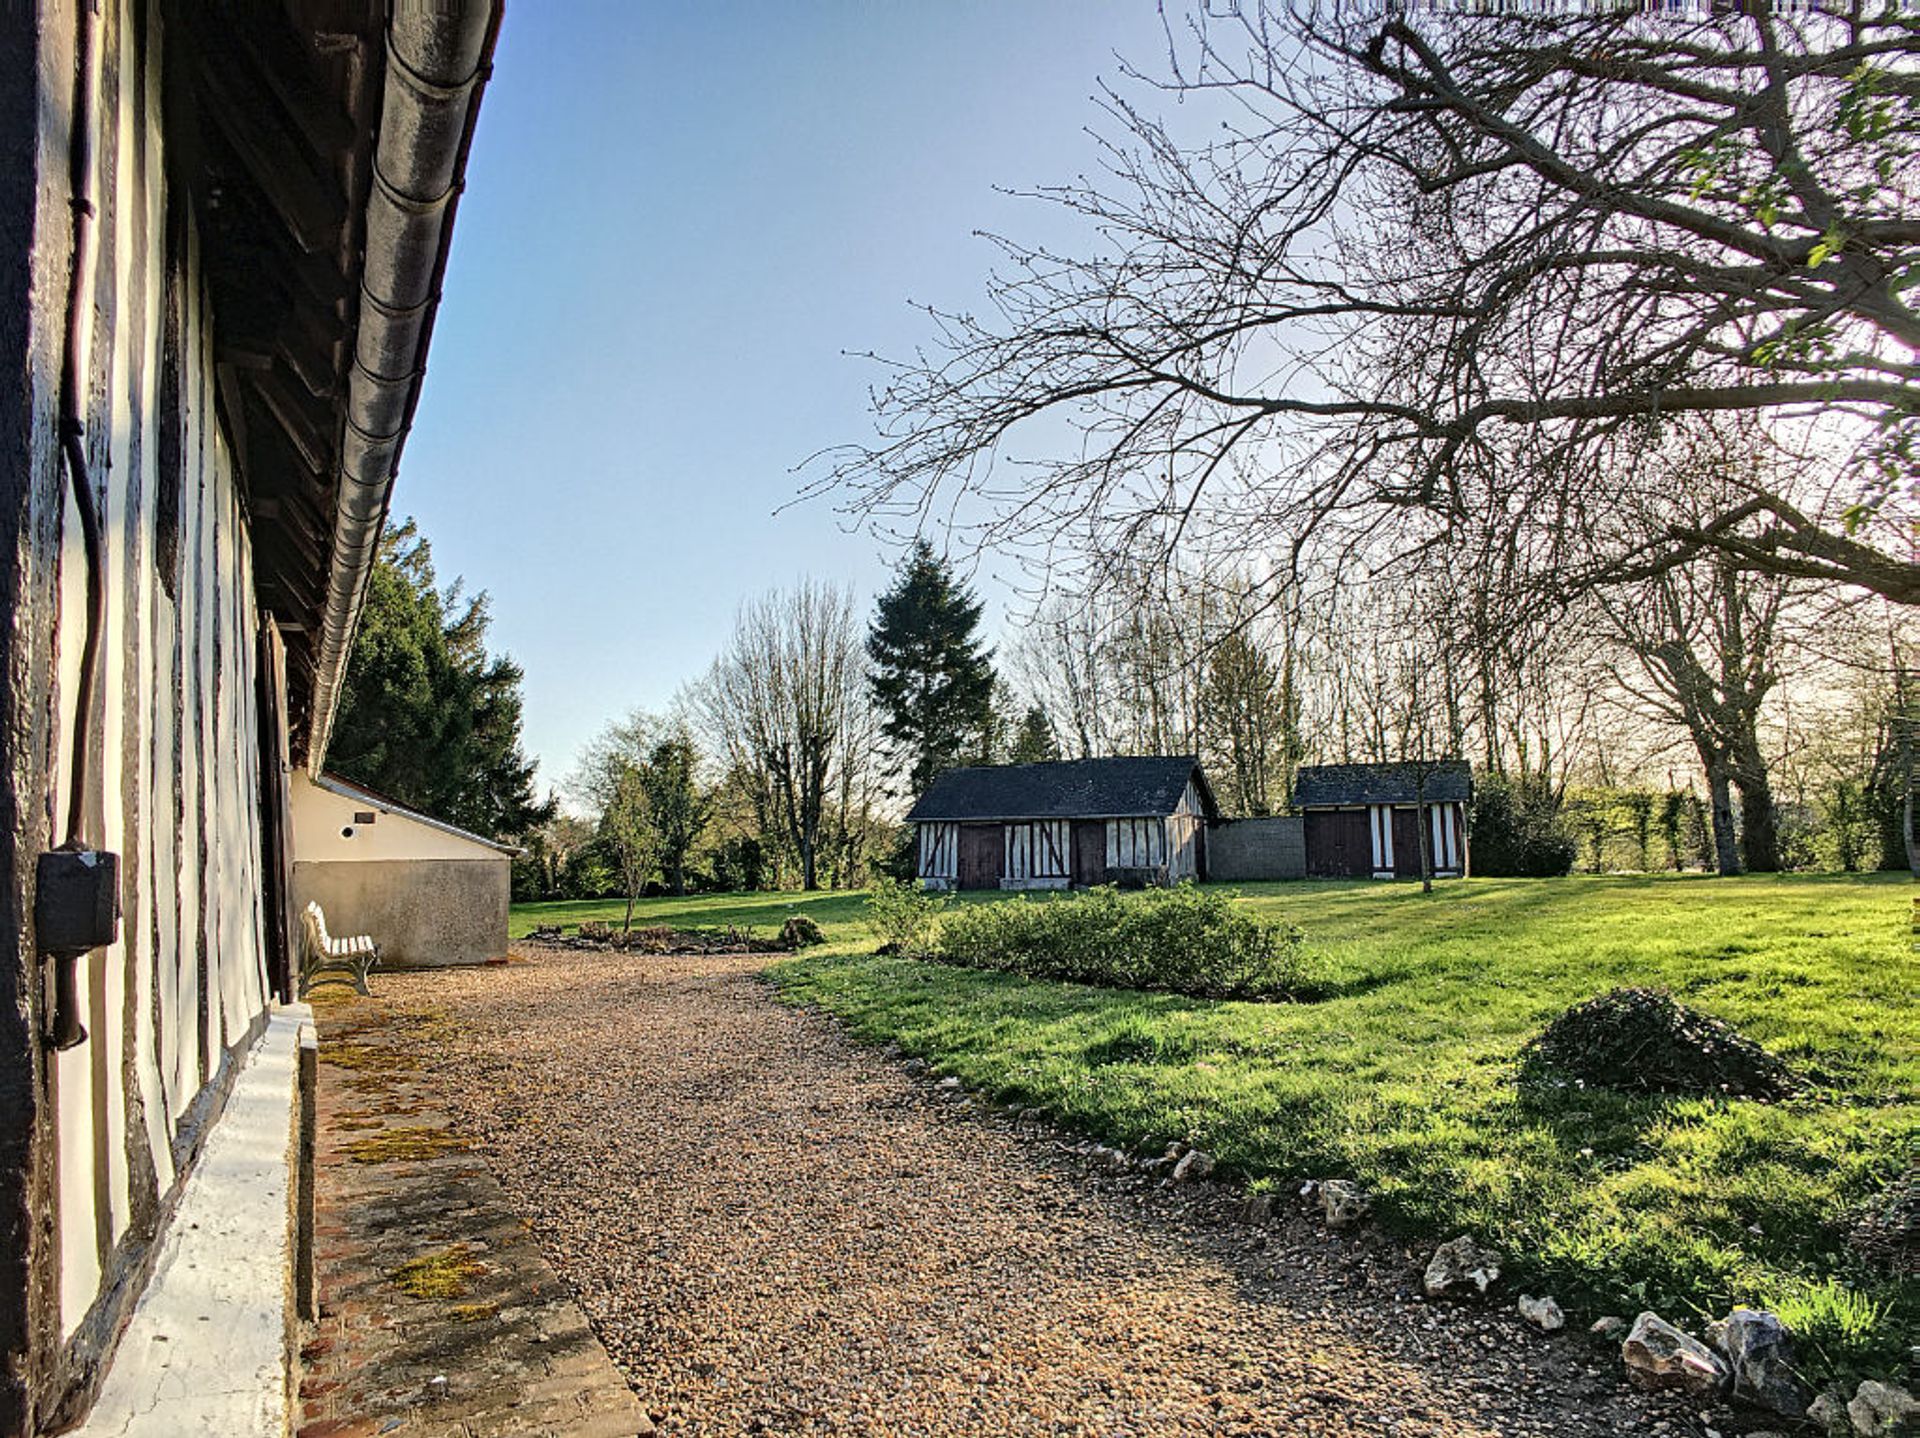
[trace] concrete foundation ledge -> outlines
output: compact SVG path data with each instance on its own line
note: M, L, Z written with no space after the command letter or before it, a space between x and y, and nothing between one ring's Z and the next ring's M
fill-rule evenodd
M96 1405L78 1433L90 1438L195 1438L283 1438L289 1429L289 1387L295 1243L289 1216L294 1210L293 1156L297 1152L301 1029L312 1021L306 1004L278 1006L240 1074L162 1237L152 1274L117 1347Z

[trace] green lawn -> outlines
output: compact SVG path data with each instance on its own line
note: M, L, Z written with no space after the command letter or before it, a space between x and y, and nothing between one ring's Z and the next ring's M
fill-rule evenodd
M1920 1294L1849 1267L1841 1241L1854 1210L1920 1154L1920 1018L1910 920L1914 886L1899 879L1795 876L1726 880L1673 877L1450 881L1425 898L1414 885L1309 883L1246 886L1247 901L1269 918L1300 924L1335 998L1296 1004L1214 1002L1042 982L871 955L857 896L734 895L645 902L645 923L777 925L791 911L813 914L832 942L773 971L788 997L827 1008L868 1041L892 1040L977 1087L1123 1145L1189 1138L1255 1182L1317 1175L1357 1177L1375 1193L1383 1223L1430 1236L1468 1229L1506 1250L1514 1276L1595 1313L1653 1307L1679 1320L1738 1301L1774 1306L1803 1333L1814 1368L1888 1368L1920 1319ZM1619 984L1661 984L1817 1075L1812 1095L1779 1105L1567 1091L1544 1100L1515 1090L1513 1061L1524 1042L1567 1005ZM619 904L516 908L515 934L537 924L621 916Z

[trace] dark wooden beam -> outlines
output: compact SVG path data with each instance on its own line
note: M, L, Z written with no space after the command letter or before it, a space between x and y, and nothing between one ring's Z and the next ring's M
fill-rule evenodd
M253 4L239 7L229 24L240 24L244 43L239 48L259 84L271 89L316 155L329 156L343 152L358 144L358 128L336 97L315 76L315 57L304 40L289 27L279 6Z
M332 415L323 409L321 417L314 416L312 401L297 395L289 373L277 366L265 372L246 372L250 389L296 450L309 471L322 474L332 469L332 451L327 438Z
M257 65L249 65L244 50L214 25L201 25L194 30L196 72L205 96L200 107L201 122L213 125L244 164L249 177L304 252L331 252L346 220L346 205L335 183L296 134L271 89L259 79Z

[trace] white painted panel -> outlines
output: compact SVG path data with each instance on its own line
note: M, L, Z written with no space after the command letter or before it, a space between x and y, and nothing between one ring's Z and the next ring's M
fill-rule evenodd
M412 859L497 859L499 851L494 846L435 824L422 822L405 810L363 794L342 794L315 782L303 770L292 776L291 812L295 858L298 862L385 861ZM373 824L363 824L355 816L366 812L376 815Z

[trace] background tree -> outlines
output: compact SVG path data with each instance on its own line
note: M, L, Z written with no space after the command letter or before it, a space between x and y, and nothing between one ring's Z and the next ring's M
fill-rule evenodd
M921 793L937 774L950 767L992 725L994 681L990 654L979 641L981 606L923 539L908 554L892 586L880 596L866 642L871 693L881 715L881 725L912 792Z
M689 858L702 834L715 803L699 776L700 756L687 723L679 717L662 718L637 709L624 719L610 724L586 747L571 786L575 794L603 818L622 797L622 787L631 777L638 785L645 805L636 807L626 795L628 823L644 822L650 830L649 853L663 883L674 895L686 893ZM642 885L653 875L642 875Z
M521 851L512 862L512 894L514 902L530 902L572 897L597 897L599 892L573 893L569 880L578 873L578 856L594 841L593 825L579 818L556 812L554 816L519 836Z
M690 735L682 728L655 743L640 770L658 840L659 862L666 887L676 896L687 892L688 857L703 832L712 804L698 781L698 756Z
M749 803L796 858L802 888L818 888L823 841L833 820L832 803L849 767L870 764L870 752L841 742L861 700L861 645L849 592L834 585L807 581L790 591L774 591L742 606L727 648L715 661L693 698L714 746L749 797Z
M1442 523L1490 513L1527 532L1525 559L1565 583L1655 569L1712 550L1757 571L1856 584L1904 603L1920 602L1920 568L1906 548L1920 469L1920 318L1911 306L1920 242L1911 218L1920 114L1909 75L1920 41L1898 6L1862 7L1845 15L1764 7L1676 21L1623 9L1583 15L1420 16L1250 2L1170 34L1170 72L1109 95L1106 164L1093 180L1041 191L1087 239L1055 250L1006 240L989 302L966 314L932 313L935 339L923 355L890 366L876 397L880 439L841 452L826 476L864 514L920 513L965 501L985 511L983 539L1094 556L1161 550L1176 540L1275 553L1334 524L1404 549L1426 541L1420 514ZM1727 507L1703 515L1660 469L1623 487L1631 459L1677 415L1734 413L1816 457L1773 476L1746 473ZM1624 495L1660 521L1653 535L1610 525ZM1153 116L1156 92L1180 99L1177 124Z
M1771 872L1780 868L1776 808L1761 733L1761 708L1779 680L1780 619L1787 592L1785 581L1744 571L1729 557L1715 554L1660 574L1640 591L1607 608L1621 636L1638 658L1647 683L1641 687L1623 679L1623 686L1654 713L1687 735L1698 755L1708 784L1719 872ZM1742 821L1736 837L1732 790L1739 789Z
M1288 808L1302 749L1298 727L1297 697L1292 691L1292 678L1241 629L1227 634L1213 649L1202 696L1204 751L1211 764L1217 792L1232 814L1260 816Z
M484 645L489 619L487 594L463 598L460 581L438 588L429 545L411 518L384 531L342 691L328 759L329 770L450 823L496 838L516 837L552 817L555 805L534 796L535 765L520 750L522 670L508 658L488 655Z
M1026 710L1013 736L1008 753L1008 761L1014 763L1034 763L1057 761L1061 756L1052 726L1044 709L1036 705L1029 705Z

